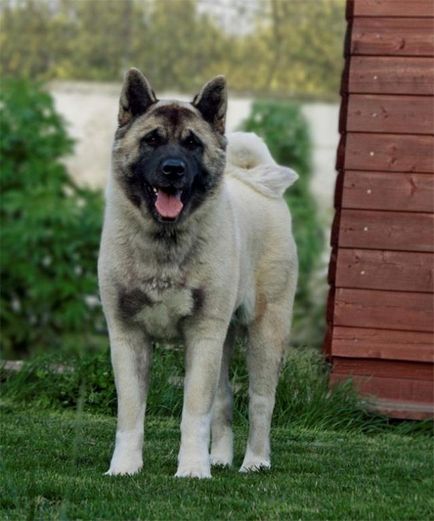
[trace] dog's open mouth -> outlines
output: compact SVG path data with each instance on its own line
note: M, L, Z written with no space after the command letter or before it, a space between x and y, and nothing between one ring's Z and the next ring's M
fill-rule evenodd
M181 200L182 190L178 190L167 188L159 188L154 186L152 189L155 198L154 200L155 208L160 217L165 220L175 220L180 214L184 206Z

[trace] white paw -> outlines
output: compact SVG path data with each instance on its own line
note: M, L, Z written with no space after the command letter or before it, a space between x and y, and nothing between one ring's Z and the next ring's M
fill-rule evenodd
M210 459L211 465L218 466L225 466L227 467L232 465L233 456L232 451L214 450L211 451Z
M228 437L223 437L217 442L213 442L211 449L211 453L210 457L211 465L220 466L231 466L233 459L233 438L231 433Z
M122 475L132 475L137 473L141 470L143 466L142 455L137 453L136 454L132 453L120 455L115 453L112 459L109 470L104 474L109 476Z
M211 478L211 474L210 467L209 463L201 462L187 462L179 464L175 477L182 478L197 478L202 479Z
M255 472L263 470L267 470L271 468L271 464L269 459L253 456L249 456L251 457L245 459L240 469L241 474L242 473Z

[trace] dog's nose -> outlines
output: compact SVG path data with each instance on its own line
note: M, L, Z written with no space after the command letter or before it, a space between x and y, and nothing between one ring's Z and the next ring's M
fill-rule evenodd
M176 177L181 177L185 173L186 167L185 162L180 159L170 158L172 159L167 159L162 162L161 167L162 172L166 175Z

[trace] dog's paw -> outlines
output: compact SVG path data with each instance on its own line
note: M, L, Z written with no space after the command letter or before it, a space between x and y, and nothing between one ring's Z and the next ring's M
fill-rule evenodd
M267 470L271 468L271 464L269 459L257 457L253 457L245 458L245 459L239 471L242 473L257 472L263 470Z
M104 474L109 476L124 475L133 475L139 472L143 468L143 463L141 455L129 455L122 457L115 454L112 459L109 470Z
M210 467L209 463L193 462L190 463L186 462L179 464L175 477L180 478L195 478L204 479L211 478L211 474Z
M210 457L210 461L211 465L215 466L219 466L228 467L232 465L233 455L232 456L232 451L221 451L215 450L217 451L212 451Z
M221 466L228 467L232 465L233 457L233 447L232 436L230 437L221 439L218 443L213 443L211 447L210 461L212 466Z
M129 465L111 465L109 469L104 475L110 476L125 475L133 475L139 473L143 466L143 464L131 464Z

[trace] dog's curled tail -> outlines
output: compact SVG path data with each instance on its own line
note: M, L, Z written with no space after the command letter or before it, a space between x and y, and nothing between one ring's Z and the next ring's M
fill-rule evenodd
M254 133L239 132L235 132L227 135L228 142L227 151L228 174L251 186L254 189L269 197L281 197L287 188L293 184L298 178L297 173L288 167L277 165L264 141Z

